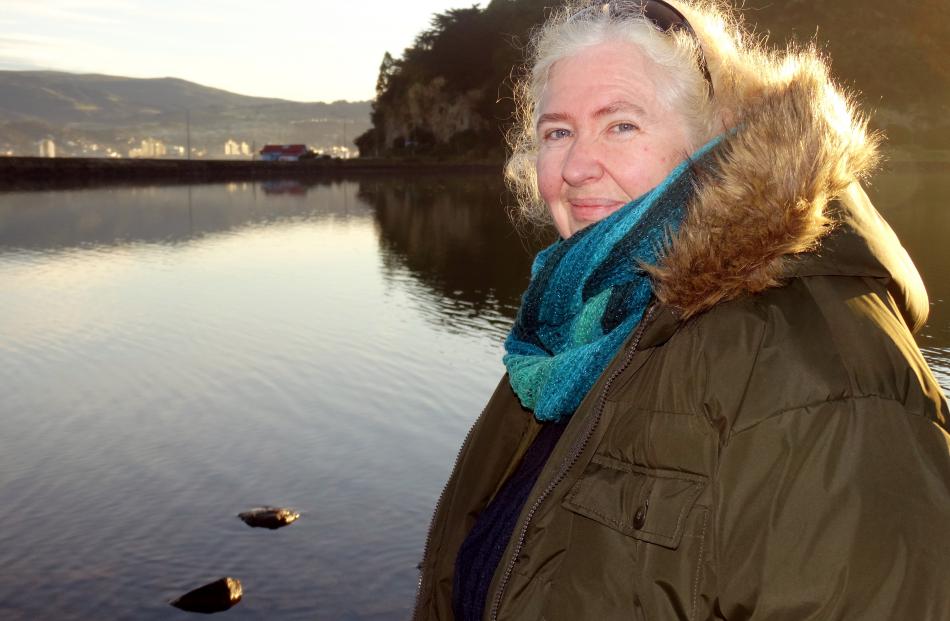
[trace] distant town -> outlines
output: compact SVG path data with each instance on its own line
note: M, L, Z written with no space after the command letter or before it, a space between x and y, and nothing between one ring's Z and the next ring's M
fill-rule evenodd
M0 71L0 91L4 99L0 111L0 156L53 158L227 160L297 159L320 158L350 159L359 156L353 140L371 128L371 101L299 102L239 95L174 78L133 78L49 71Z
M166 143L159 139L148 137L123 149L90 142L71 140L59 146L51 137L37 141L35 153L29 154L9 148L1 152L1 156L32 155L46 158L63 157L85 157L171 159L222 159L280 161L294 161L322 157L348 159L359 156L358 150L340 144L322 148L310 148L303 144L266 144L259 148L256 144L229 138L217 149Z

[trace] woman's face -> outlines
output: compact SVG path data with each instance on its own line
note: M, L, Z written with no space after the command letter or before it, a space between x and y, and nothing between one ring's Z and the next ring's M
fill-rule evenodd
M537 171L540 194L550 210L559 233L565 239L585 227L606 217L628 202L659 184L692 150L683 118L658 100L654 78L656 67L632 43L613 41L590 47L553 64L539 106Z

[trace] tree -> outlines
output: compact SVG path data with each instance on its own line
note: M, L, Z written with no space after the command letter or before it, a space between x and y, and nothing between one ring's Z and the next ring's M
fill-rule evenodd
M513 67L522 61L518 43L526 40L529 29L543 20L546 0L493 0L484 10L476 6L451 10L433 15L428 28L418 34L412 46L406 49L399 60L386 53L381 64L372 116L373 128L356 140L362 154L392 154L396 145L411 145L412 152L422 154L450 153L461 156L476 154L502 156L504 146L504 124L510 122L512 110L510 77ZM468 123L459 123L455 132L447 136L430 125L438 121L435 117L411 116L413 110L458 110ZM420 91L440 100L420 104L418 98ZM420 88L439 83L444 85L439 88Z

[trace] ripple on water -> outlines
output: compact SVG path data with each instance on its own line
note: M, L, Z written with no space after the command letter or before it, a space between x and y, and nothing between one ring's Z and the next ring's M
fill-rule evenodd
M945 397L950 395L950 348L934 347L922 347L921 350L931 369L938 383L944 391Z

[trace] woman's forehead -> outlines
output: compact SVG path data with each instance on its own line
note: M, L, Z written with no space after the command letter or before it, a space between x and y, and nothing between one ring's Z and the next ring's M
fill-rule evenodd
M550 69L538 105L539 116L555 114L578 116L599 116L620 111L647 113L657 103L654 65L636 45L621 41L611 41L583 49L554 63Z

